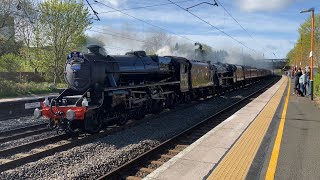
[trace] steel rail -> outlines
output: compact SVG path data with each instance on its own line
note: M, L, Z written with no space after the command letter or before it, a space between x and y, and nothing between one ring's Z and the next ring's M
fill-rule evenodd
M145 120L135 121L129 121L126 125L122 126L116 126L108 127L103 131L97 134L86 136L86 134L82 134L82 136L69 138L71 137L66 134L62 134L47 138L36 141L11 148L5 149L0 151L0 172L15 168L24 164L35 161L40 159L71 148L91 142L97 139L102 138L108 135L116 133L126 129L144 122L150 118L145 118ZM12 160L12 156L15 156L17 154L23 154L23 156L16 159ZM62 141L65 141L65 143L59 144L55 144ZM31 153L32 150L36 150L36 152ZM43 147L47 147L51 147L43 149Z
M0 132L0 143L3 143L15 140L26 137L39 134L50 131L47 127L47 125L45 122L44 124L40 124L28 126L11 130Z
M159 152L163 152L166 149L170 149L174 143L184 136L189 135L193 131L203 126L208 122L213 120L213 127L219 124L233 114L226 117L218 117L222 115L231 111L238 106L246 101L252 101L249 99L266 89L271 85L274 84L276 80L274 80L269 83L263 87L247 96L243 98L237 102L223 109L189 128L169 139L163 142L157 146L146 152L138 156L132 160L107 173L98 178L99 180L108 179L108 180L113 179L123 179L125 176L130 177L133 179L137 179L140 177L131 177L129 172L135 172L136 168L147 162L153 162L150 157L159 157ZM149 168L142 168L148 174ZM212 129L208 130L209 131Z

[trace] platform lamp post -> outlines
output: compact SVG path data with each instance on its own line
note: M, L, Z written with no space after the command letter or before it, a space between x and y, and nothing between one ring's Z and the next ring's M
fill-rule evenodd
M295 68L297 72L298 69L298 53L296 51L295 56Z
M302 42L302 37L301 40L299 44L300 44L300 67L302 67L302 59L303 53L302 55L303 51Z
M302 42L297 42L296 44L300 44L300 62L299 65L300 67L302 67ZM297 64L298 64L296 61L296 66L298 66ZM297 62L299 58L297 58ZM297 54L298 54L298 53ZM297 55L298 56L298 55Z
M300 11L300 13L312 12L310 13L312 13L312 17L311 22L312 20L311 26L312 24L311 31L311 43L310 60L310 90L311 88L310 95L312 101L313 99L313 58L314 42L314 8L309 8L311 9Z

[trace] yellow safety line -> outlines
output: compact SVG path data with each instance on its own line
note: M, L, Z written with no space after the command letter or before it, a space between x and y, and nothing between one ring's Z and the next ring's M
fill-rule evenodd
M255 156L258 150L276 111L285 91L287 84L287 79L283 80L279 88L274 95L259 114L246 130L237 141L235 144L217 166L208 178L209 180L224 179L228 180L233 179L245 179L248 172Z
M288 105L289 98L290 94L290 77L289 80L289 85L283 111L282 113L280 122L277 135L275 141L272 153L269 164L265 179L268 180L273 180L275 175L277 165L280 149L283 133L286 116Z

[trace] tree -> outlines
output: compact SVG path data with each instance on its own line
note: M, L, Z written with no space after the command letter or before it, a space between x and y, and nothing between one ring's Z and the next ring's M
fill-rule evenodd
M32 68L36 72L43 70L43 63L41 58L40 60L41 54L43 51L42 39L39 35L39 26L38 28L39 22L39 16L40 14L38 10L37 11L39 1L35 0L26 0L24 1L19 1L17 8L20 12L19 16L15 16L16 26L16 39L22 42L24 46L21 48L20 53L27 61L29 68Z
M308 66L310 63L309 59L311 42L311 16L309 16L309 18L303 23L301 25L298 30L299 34L299 36L295 45L293 49L292 49L288 52L287 57L289 60L288 65L295 64L296 60L297 61L297 65L300 66L299 61L300 63L300 59L301 43L303 48L302 57L302 66ZM319 65L320 57L320 51L316 50L320 48L320 27L316 25L320 23L320 14L315 14L315 25L316 23L315 30L315 34L314 38L315 42L314 53L314 61L315 61L314 65Z
M39 23L37 31L44 42L43 45L48 47L53 52L53 58L50 63L50 59L46 60L48 65L53 73L53 83L56 84L57 82L57 78L63 76L63 68L65 61L67 53L73 49L78 48L85 43L85 38L84 31L89 28L90 24L91 24L89 10L84 7L83 1L73 0L48 0L46 1L42 1L39 6L40 15L38 24Z
M21 57L15 54L9 53L8 54L2 55L0 58L0 72L16 72L20 71L20 70L22 66L23 61Z
M226 52L228 51L222 50L218 50L220 51L214 51L212 54L212 58L214 61L212 62L225 62L226 58L230 55Z
M18 53L21 46L21 42L16 42L15 37L15 29L18 27L14 27L20 22L16 20L16 16L17 17L21 15L17 9L16 6L18 4L18 0L1 0L0 3L0 56L7 53L13 53L17 54Z
M165 46L166 45L171 45L171 37L164 32L162 31L155 31L157 32L153 32L148 35L147 36L145 40L144 40L145 42L142 47L144 48L148 55L149 54L153 54L161 48Z

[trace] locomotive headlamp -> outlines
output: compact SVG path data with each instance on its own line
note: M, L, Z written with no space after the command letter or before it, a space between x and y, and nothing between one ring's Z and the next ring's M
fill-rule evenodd
M86 97L83 97L82 104L83 108L84 107L88 106L88 101Z
M43 103L45 106L49 106L50 104L49 99L48 101L48 97L45 97L45 101L44 99Z
M69 120L73 120L75 117L75 112L73 110L69 109L66 113L66 118Z
M39 109L37 107L34 111L34 117L35 119L39 119L41 117L42 113L43 112Z

